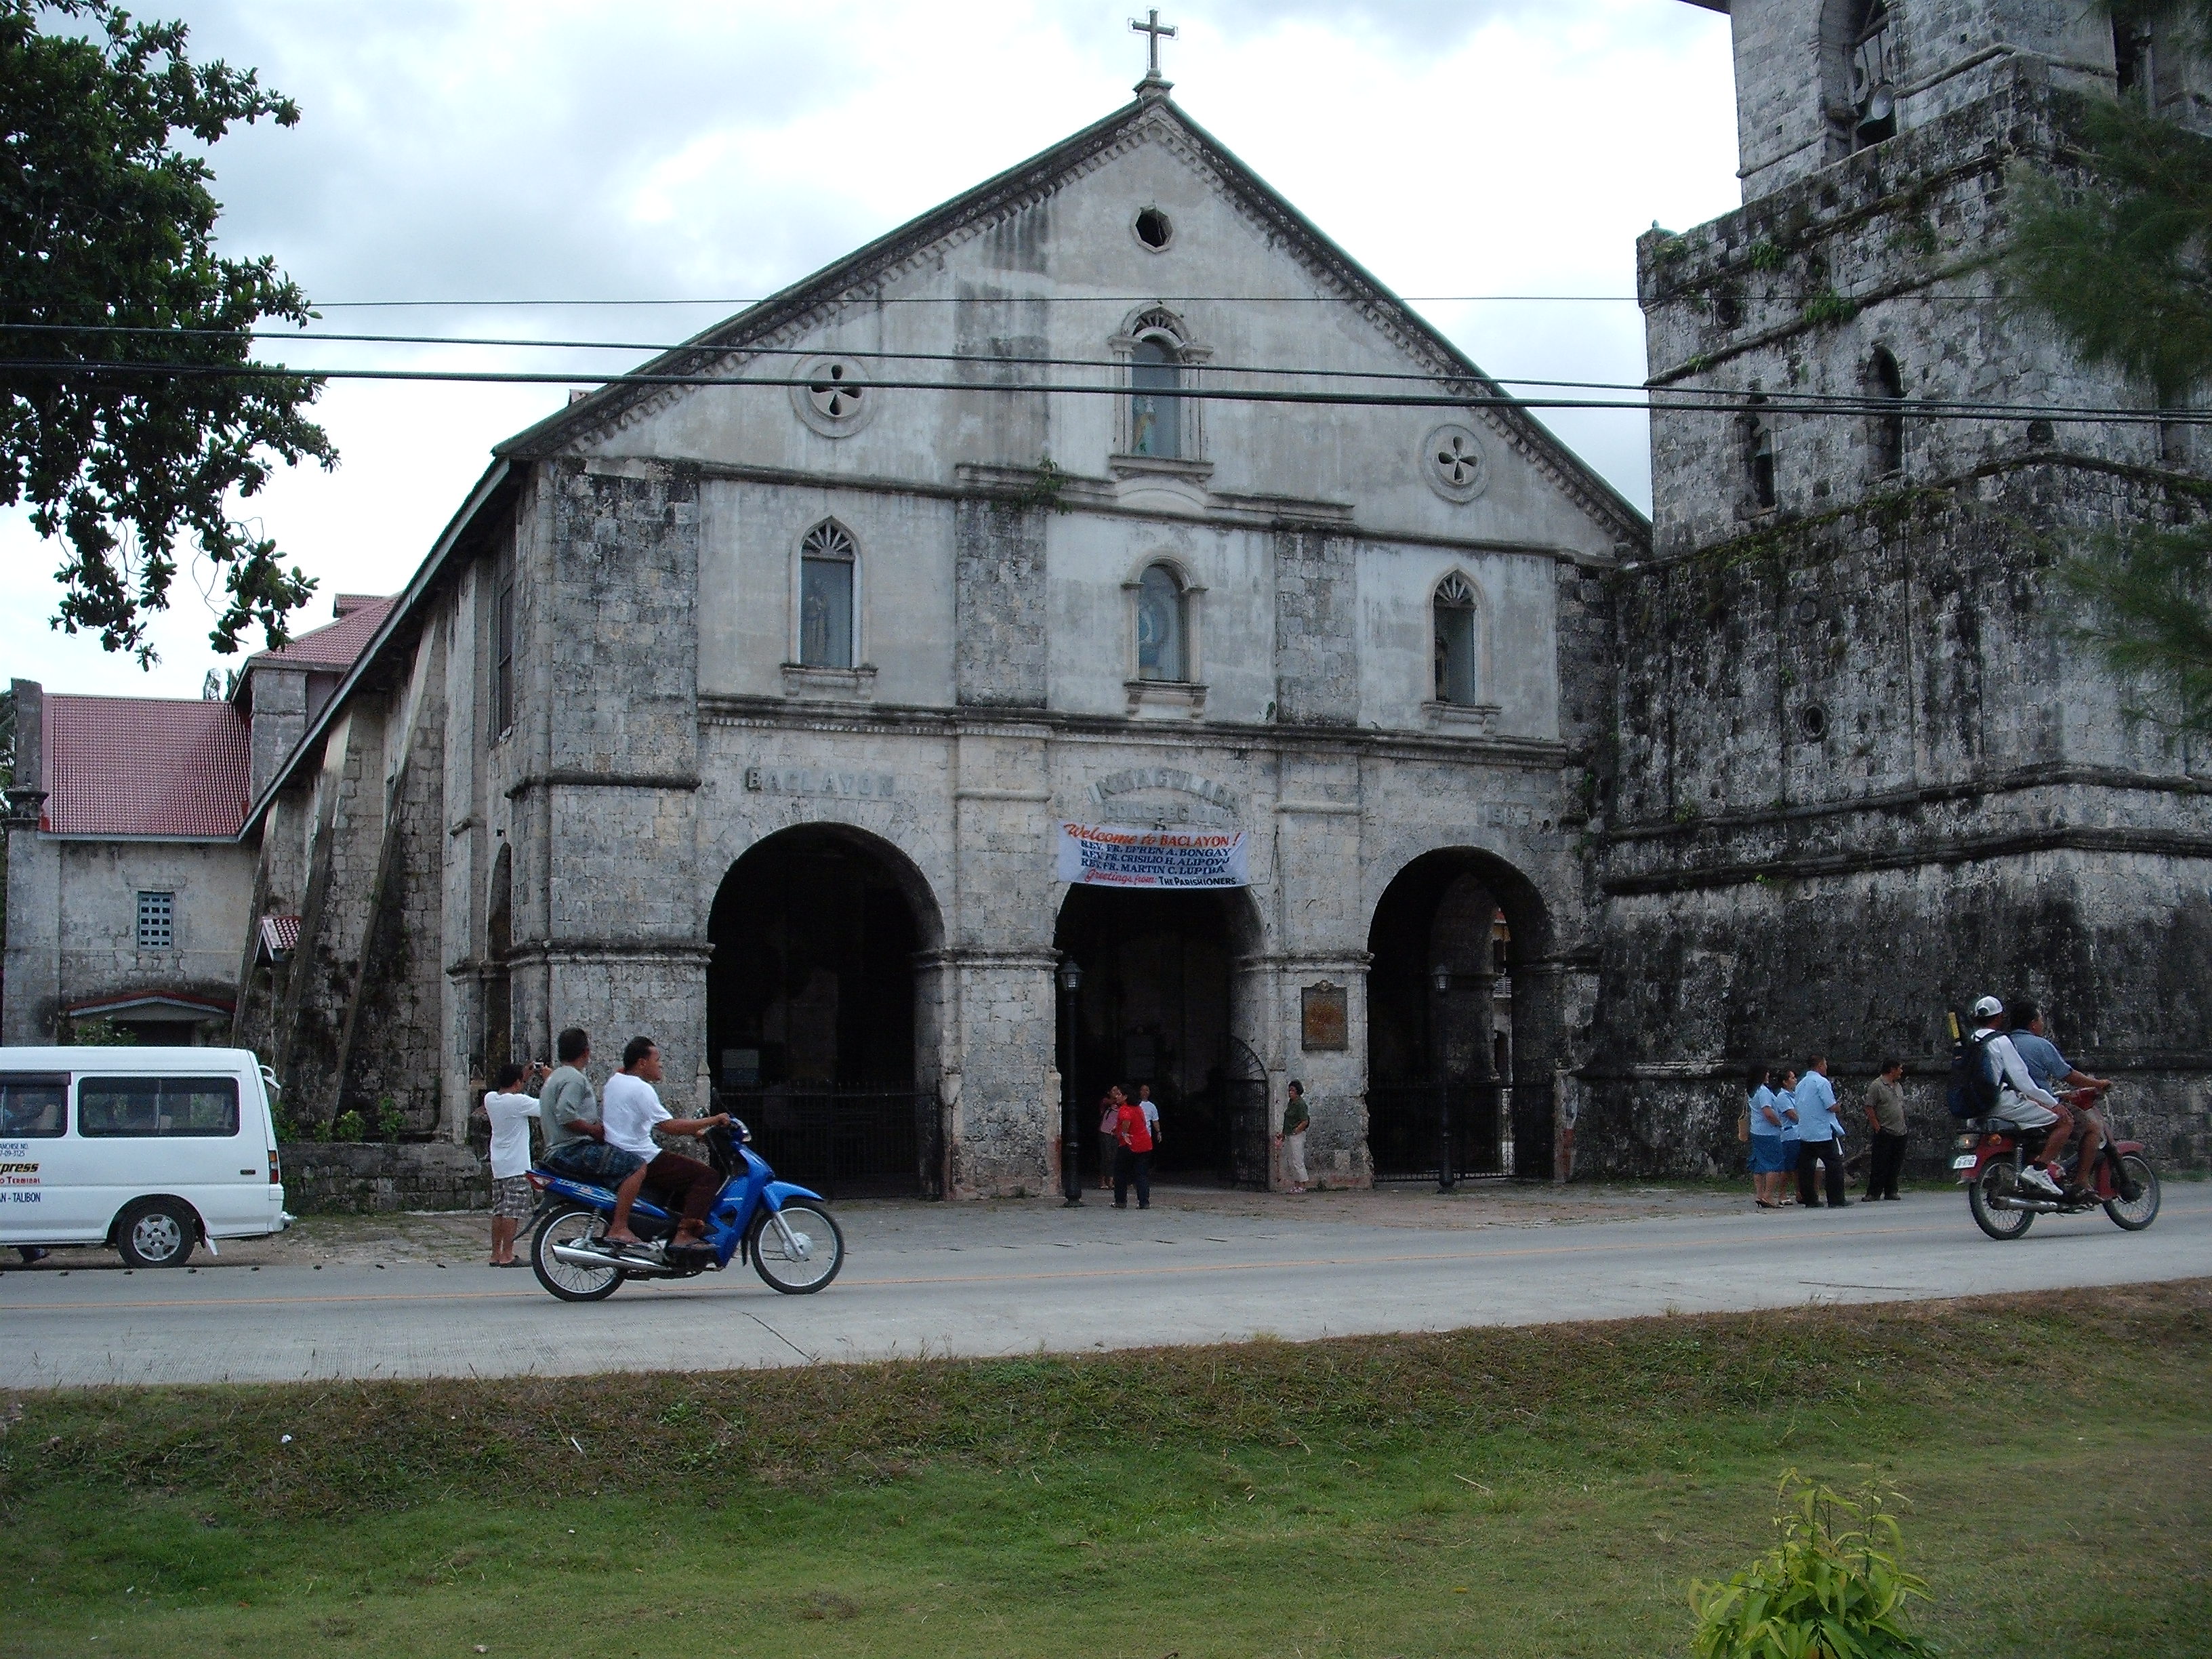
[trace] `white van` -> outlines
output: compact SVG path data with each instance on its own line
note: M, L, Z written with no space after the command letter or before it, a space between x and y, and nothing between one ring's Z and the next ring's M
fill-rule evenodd
M201 1048L0 1048L0 1246L110 1245L132 1267L180 1267L200 1241L266 1236L289 1226L269 1096L272 1080L249 1050Z

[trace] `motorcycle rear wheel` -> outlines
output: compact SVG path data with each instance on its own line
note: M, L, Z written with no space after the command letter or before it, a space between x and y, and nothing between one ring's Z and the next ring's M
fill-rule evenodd
M626 1277L619 1268L599 1269L562 1261L552 1254L552 1245L576 1246L594 1241L605 1231L606 1218L599 1212L579 1206L570 1206L554 1211L541 1223L533 1236L531 1253L532 1268L542 1286L558 1298L574 1302L598 1301L613 1294Z
M2029 1210L1996 1207L1992 1200L2001 1194L2009 1195L2017 1190L2010 1165L1995 1161L1984 1165L1967 1188L1970 1210L1978 1225L1990 1238L2005 1243L2024 1236L2036 1218L2036 1212Z
M828 1212L801 1202L784 1205L781 1213L806 1254L795 1256L786 1244L772 1215L763 1212L750 1237L750 1252L757 1273L772 1288L784 1294L811 1294L829 1285L842 1268L844 1249L841 1229Z
M2127 1231L2139 1231L2151 1225L2160 1208L2161 1196L2158 1175L2147 1160L2137 1153L2123 1154L2119 1161L2140 1188L2138 1197L2131 1203L2118 1196L2104 1203L2105 1212L2116 1224Z

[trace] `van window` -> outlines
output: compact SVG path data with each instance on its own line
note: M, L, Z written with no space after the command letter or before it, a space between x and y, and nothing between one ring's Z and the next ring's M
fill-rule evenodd
M158 1136L230 1137L239 1130L239 1097L236 1080L229 1078L167 1078L83 1077L78 1081L78 1133L86 1138Z
M0 1074L0 1139L58 1138L64 1133L68 1079L61 1075Z

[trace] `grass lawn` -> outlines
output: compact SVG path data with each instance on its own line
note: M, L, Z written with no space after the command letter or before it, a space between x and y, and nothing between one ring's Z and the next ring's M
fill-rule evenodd
M1924 1625L1955 1655L2203 1655L2212 1614L2212 1281L2059 1296L1123 1354L574 1380L94 1391L0 1399L0 1507L11 1561L0 1583L0 1655L636 1655L1130 1656L1650 1655L1686 1652L1687 1580L1723 1576L1767 1545L1777 1480L1790 1466L1844 1486L1877 1477L1906 1494L1909 1563L1934 1583Z

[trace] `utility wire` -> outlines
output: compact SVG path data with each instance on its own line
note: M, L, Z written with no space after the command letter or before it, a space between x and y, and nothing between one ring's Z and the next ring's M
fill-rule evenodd
M1074 368L1113 372L1119 363L1090 357L837 349L825 352L816 343L788 346L549 339L519 340L509 337L301 332L283 330L190 330L142 325L0 323L0 332L47 334L90 333L179 339L249 337L289 342L501 347L515 349L606 350L794 356L827 356L884 362L944 362L1000 369L1016 367ZM1670 399L1734 399L1771 407L1775 396L1753 388L1678 386L1652 388L1649 383L1500 375L1480 371L1480 380L1495 385L1647 394ZM1449 374L1207 363L1184 367L1209 377L1244 374L1432 385L1474 379ZM1941 409L2010 413L2016 406L1981 400L1897 400L1854 393L1798 392L1786 394L1793 406L1833 405L1851 414L1881 410L1922 415ZM2186 411L2122 410L2168 421L2185 418ZM2101 408L2071 406L2062 412L2083 416L2106 413ZM562 382L602 379L588 373L556 375ZM703 383L729 384L729 377L710 375ZM1013 386L1016 391L1063 389ZM339 373L307 369L297 374Z
M1485 407L1779 415L1887 416L1914 419L2088 421L2124 424L2212 424L2212 410L1993 404L1938 400L1913 402L1820 394L1739 394L1698 404L1672 404L1673 388L1654 388L1630 399L1528 398L1481 392L1428 394L1187 386L1154 395L1203 401L1324 406L1463 409ZM0 380L11 374L274 379L462 384L573 386L580 380L605 386L726 388L813 388L820 377L730 376L675 373L597 374L475 370L332 368L305 369L253 364L0 359ZM886 379L871 380L854 389L1025 395L1131 396L1133 389L1127 384L974 382Z

